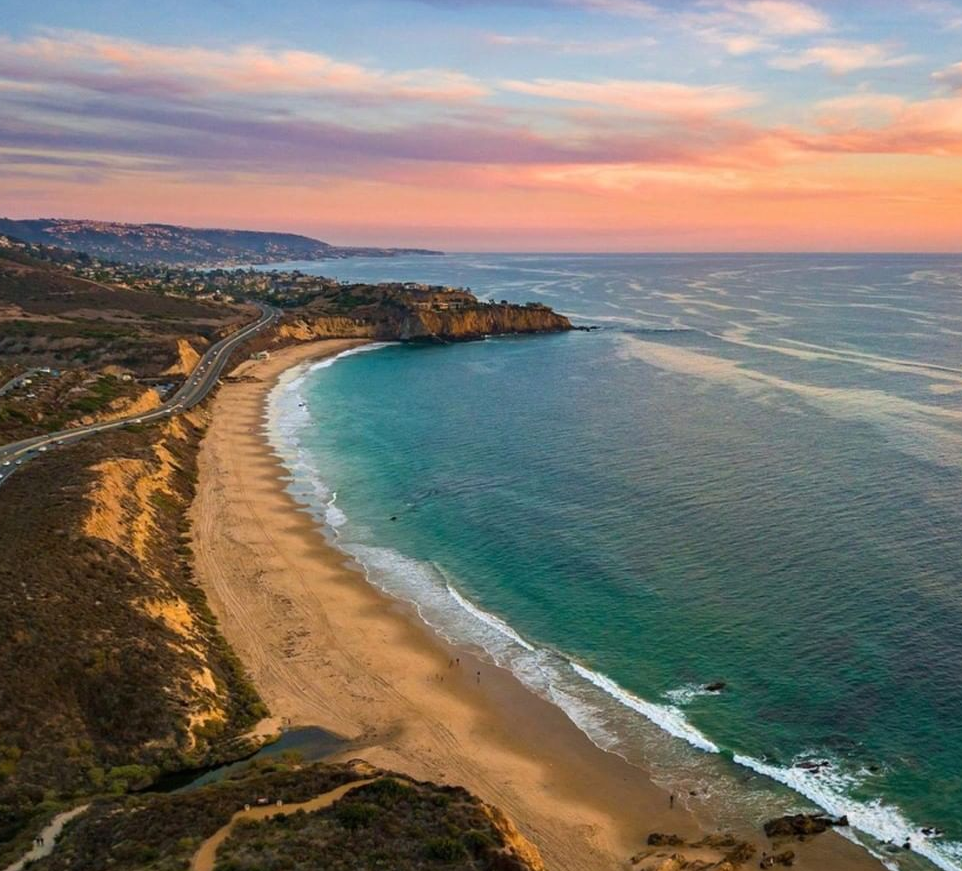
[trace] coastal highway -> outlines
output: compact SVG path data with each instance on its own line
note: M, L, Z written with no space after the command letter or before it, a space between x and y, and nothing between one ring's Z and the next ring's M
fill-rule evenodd
M205 353L179 390L157 408L144 413L42 435L0 446L0 486L18 468L34 457L56 446L71 444L96 433L117 429L133 423L149 423L186 410L203 401L217 383L230 356L236 347L277 320L280 315L279 310L254 302L260 312L258 319L213 345Z

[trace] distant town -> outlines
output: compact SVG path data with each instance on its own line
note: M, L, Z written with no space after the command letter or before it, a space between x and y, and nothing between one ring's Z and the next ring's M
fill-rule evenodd
M274 270L236 267L198 268L157 264L131 264L102 259L86 254L23 241L0 235L0 248L18 249L33 258L50 262L80 278L117 287L193 299L228 303L253 299L283 308L299 307L322 297L336 300L341 308L373 303L394 303L406 308L421 311L447 311L508 303L479 300L466 288L431 285L413 282L396 282L373 285L308 274L296 270ZM528 302L526 308L545 309L540 302Z

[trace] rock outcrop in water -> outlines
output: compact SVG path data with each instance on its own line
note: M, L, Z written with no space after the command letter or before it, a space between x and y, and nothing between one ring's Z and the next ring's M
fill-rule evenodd
M822 833L833 827L844 827L850 824L845 816L836 819L820 814L795 814L781 817L771 820L765 824L764 829L767 836L771 838L804 837Z

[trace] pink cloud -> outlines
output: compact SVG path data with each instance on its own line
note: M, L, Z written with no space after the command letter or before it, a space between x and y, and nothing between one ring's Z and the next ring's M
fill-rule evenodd
M850 43L835 42L814 46L796 53L781 55L770 60L770 65L778 69L797 70L810 66L820 66L840 75L868 68L886 68L903 66L916 62L920 58L912 55L894 55L886 45L872 43Z
M700 4L704 9L679 16L679 22L705 41L723 46L728 53L734 56L741 56L757 52L776 50L779 41L826 32L832 29L831 21L824 13L807 3L784 0L717 0Z
M823 32L830 29L830 21L824 13L807 3L784 0L749 0L749 2L725 3L726 8L751 20L765 33L792 36L803 35Z
M8 66L19 62L19 74L50 79L73 76L134 78L154 81L173 92L213 91L256 94L292 94L302 96L347 95L449 102L471 100L484 96L488 90L463 72L441 69L389 71L343 62L321 53L289 50L273 51L257 46L243 46L227 49L211 49L193 46L165 46L78 32L70 32L37 37L22 41L0 37L0 55Z
M859 111L873 111L871 100L876 99L874 110L877 114L872 124L858 118L840 128L837 122L832 126L833 115L829 117L829 131L826 135L811 137L808 145L814 150L866 154L896 154L945 157L962 155L962 98L958 97L900 103L896 97L884 102L876 97L859 107Z
M608 80L592 82L540 78L531 81L509 80L501 82L501 87L505 90L543 98L617 108L643 114L666 116L698 116L722 114L750 107L762 102L759 95L737 87L721 85L697 86L661 81Z

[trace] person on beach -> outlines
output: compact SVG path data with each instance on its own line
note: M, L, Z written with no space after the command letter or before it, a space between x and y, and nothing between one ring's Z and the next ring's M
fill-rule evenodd
M476 681L479 685L480 684L481 676L481 672L477 670L476 677Z
M676 795L672 794L670 795L669 804L671 809L675 808L674 807L675 801L675 796Z

